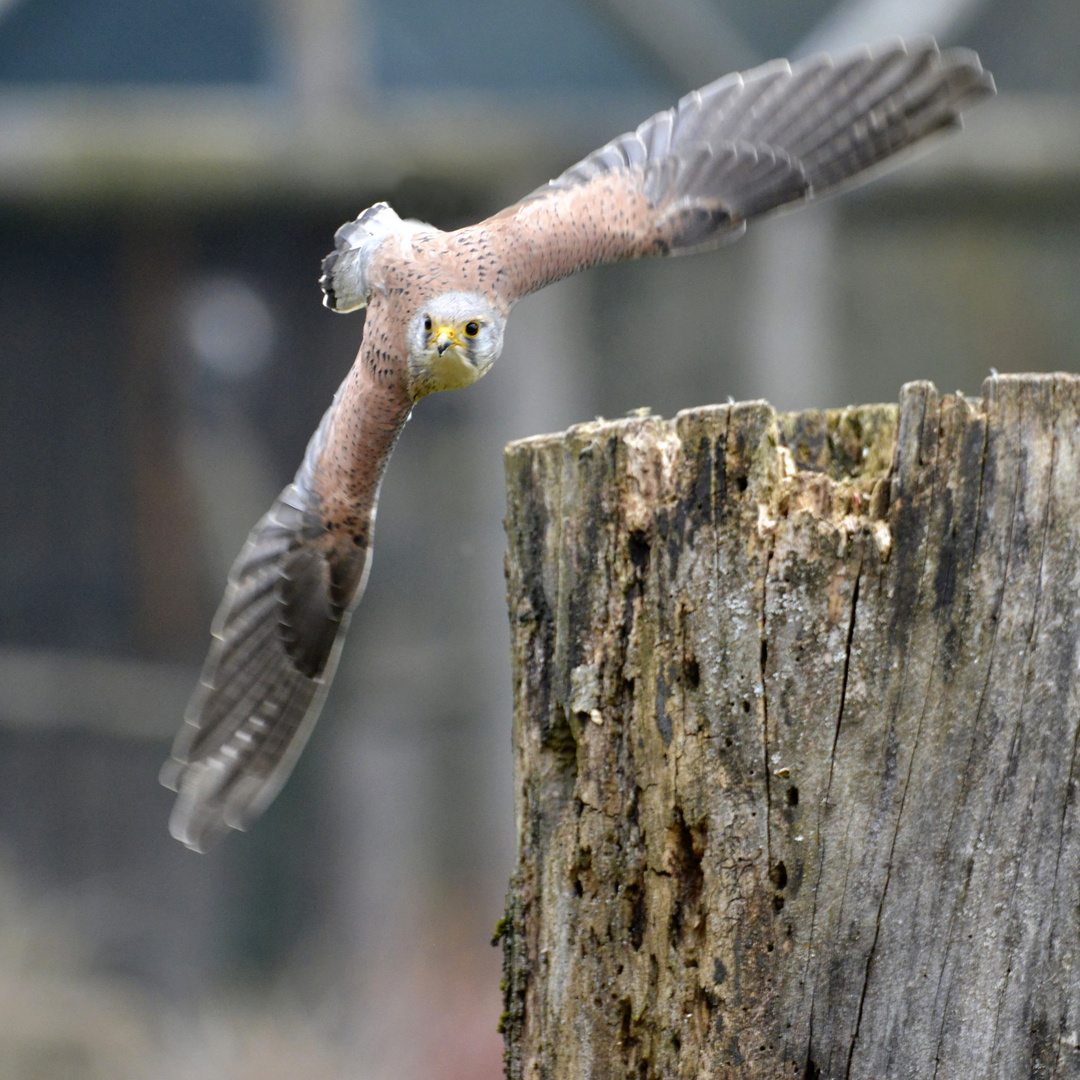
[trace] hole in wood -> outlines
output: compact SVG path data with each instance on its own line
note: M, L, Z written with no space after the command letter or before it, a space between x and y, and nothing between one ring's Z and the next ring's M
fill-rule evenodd
M700 669L698 663L694 658L685 662L683 670L684 680L689 687L696 690L700 684Z
M775 865L772 876L777 889L781 891L786 888L788 877L785 864L782 860Z
M628 549L631 561L637 569L644 570L648 565L650 554L650 546L645 533L639 529L630 532L628 539Z

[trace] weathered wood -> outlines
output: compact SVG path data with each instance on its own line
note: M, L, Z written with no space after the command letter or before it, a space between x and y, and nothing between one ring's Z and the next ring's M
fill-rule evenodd
M689 410L668 423L655 417L592 423L509 447L508 592L513 637L518 858L504 928L508 1076L514 1079L786 1077L939 1078L1080 1077L1080 826L1076 802L1080 554L1080 378L1036 375L988 379L982 400L940 395L926 382L904 386L899 404L779 416L763 402Z

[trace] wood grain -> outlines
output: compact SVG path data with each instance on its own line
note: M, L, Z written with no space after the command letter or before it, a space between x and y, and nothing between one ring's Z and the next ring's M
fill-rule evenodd
M688 410L669 422L653 417L587 424L508 447L508 595L513 639L515 783L519 852L502 933L506 970L504 1027L510 1078L809 1077L1080 1077L1080 996L1075 967L1080 936L1080 838L1076 804L1080 461L1080 379L1063 374L991 378L981 400L940 394L926 382L903 387L899 404L778 416L766 402Z

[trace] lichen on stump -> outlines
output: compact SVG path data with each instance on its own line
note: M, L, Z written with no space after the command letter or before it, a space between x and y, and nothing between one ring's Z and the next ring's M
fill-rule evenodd
M688 410L669 422L653 417L591 423L508 447L508 589L514 670L515 787L519 850L504 927L507 1069L511 1079L766 1077L934 1078L1080 1076L1080 838L1076 796L1080 486L1080 379L1059 375L991 378L981 400L941 395L926 382L903 387L899 405L780 415L764 402Z

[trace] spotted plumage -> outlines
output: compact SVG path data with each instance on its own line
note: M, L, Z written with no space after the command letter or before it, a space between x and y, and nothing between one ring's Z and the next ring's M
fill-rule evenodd
M389 455L415 402L433 391L466 387L488 371L501 352L506 317L517 300L555 280L604 261L701 251L738 238L750 219L867 177L868 171L939 130L957 126L961 109L994 91L975 54L960 50L943 54L929 40L862 51L837 63L822 55L792 66L781 60L720 79L603 147L520 202L479 224L448 233L400 217L380 203L339 229L321 280L326 305L340 312L368 308L361 352L312 438L296 477L252 531L231 572L204 671L161 779L179 792L170 823L172 835L198 851L229 828L246 829L280 790L311 731L335 667L345 629L366 582L379 487Z

